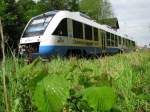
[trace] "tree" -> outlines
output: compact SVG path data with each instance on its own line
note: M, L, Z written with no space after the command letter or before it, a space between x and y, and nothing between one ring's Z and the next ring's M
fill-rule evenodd
M8 41L6 42L8 43L10 47L14 48L17 47L17 44L22 32L22 31L26 24L29 19L35 15L39 14L39 8L37 8L35 2L34 2L31 0L19 0L17 3L16 0L1 0L0 3L0 15L2 18L2 20L4 28L4 32L5 38L7 38Z
M68 10L73 11L79 11L79 0L68 0L67 7Z
M79 0L39 0L41 1L37 2L37 8L42 7L46 10L44 11L57 10L63 10L78 11L79 9Z
M36 8L40 8L40 7L43 7L44 8L44 11L51 11L51 10L63 10L63 9L66 9L66 2L67 0L40 0L39 2L37 2L37 5L39 5ZM45 8L44 7L45 7Z
M101 14L100 12L101 16L101 19L111 18L115 15L113 15L111 3L107 0L101 0L102 2L100 9L101 9Z
M36 8L35 9L36 3L31 0L19 0L17 3L17 14L20 18L21 20L26 22L27 21L35 15L39 13L38 12Z
M109 2L105 0L106 1L100 0L81 0L80 5L80 10L88 15L98 21L101 21L99 20L106 18L104 19L111 17L113 15L111 10L111 6Z
M7 5L4 1L5 0L1 0L0 3L0 15L1 17L4 16Z
M4 29L4 32L5 38L9 38L8 41L8 43L12 43L12 45L14 44L14 40L16 39L18 33L17 30L16 25L17 27L17 16L16 11L17 13L15 0L2 0L1 3L3 4L3 8L0 8L0 14L2 14L1 17L2 17L2 21Z

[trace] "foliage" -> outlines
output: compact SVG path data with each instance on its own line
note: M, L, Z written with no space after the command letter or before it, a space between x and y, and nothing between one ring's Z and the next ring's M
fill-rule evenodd
M113 89L110 87L102 86L104 87L96 87L92 86L92 87L87 88L80 91L80 92L75 90L75 88L70 90L70 96L67 101L66 110L73 111L79 111L94 112L92 111L97 112L103 112L108 111L106 112L110 111L111 108L112 110L115 103L116 96Z
M13 39L15 40L18 35L17 36L18 32L17 32L18 30L16 26L19 25L17 22L18 19L16 11L16 5L14 0L9 1L5 0L3 0L0 2L0 6L2 6L0 9L0 15L2 19L2 21L4 24L3 23L5 37L7 41L13 44L14 44ZM10 32L11 30L11 34Z
M5 107L4 102L3 87L2 84L3 86L2 79L2 75L1 75L0 76L0 110L1 108L0 112L1 112L2 109L3 111ZM0 75L1 73L1 72L0 70Z
M79 11L79 2L80 4L79 0L68 0L67 5L68 3L67 7L68 5L67 9L73 11Z
M69 84L67 80L62 76L54 75L56 76L49 76L44 79L40 82L38 83L35 89L33 99L34 104L37 106L38 110L38 111L45 112L60 112L63 108L67 99L69 96Z
M9 98L10 108L12 112L16 112L51 111L56 111L73 112L82 111L91 112L97 110L106 110L112 112L139 112L143 111L148 112L150 111L150 81L150 52L136 52L128 54L119 54L115 56L111 57L105 57L98 59L78 59L74 58L68 59L64 59L58 58L54 59L50 62L41 62L40 59L35 60L33 63L28 65L23 62L22 59L17 59L7 58L7 63L6 67L7 75L7 85ZM3 100L0 100L0 111L5 111L4 109ZM3 99L3 90L0 84L0 99ZM1 68L0 70L0 77L1 75Z
M96 20L100 22L101 19L104 19L109 18L113 16L110 3L109 2L105 0L106 1L100 0L82 0L80 3L80 10Z
M19 0L16 4L17 13L19 14L17 14L20 19L21 20L17 21L23 24L22 27L24 27L28 20L32 18L32 17L41 13L42 11L39 10L44 10L44 8L39 6L39 8L43 8L42 9L38 9L36 5L36 3L31 0L25 0L27 1L21 0Z
M83 111L88 112L94 111L92 110L94 109L89 106L87 101L83 99L83 94L82 96L81 92L75 90L77 89L73 88L71 89L70 90L70 95L68 99L67 98L67 102L65 106L64 111L68 111L70 112L74 111L73 112L82 111L85 112Z
M5 0L1 0L0 3L0 16L4 15L7 5L4 1Z
M99 8L100 2L100 0L82 0L80 3L80 7L81 11L82 11L86 13L90 16L96 18L94 19L98 19L99 14L100 12L99 13L100 7Z
M83 93L83 97L94 110L94 111L98 111L102 112L106 111L110 111L115 103L115 97L116 99L115 93L113 89L109 87L92 87L85 89L85 91Z

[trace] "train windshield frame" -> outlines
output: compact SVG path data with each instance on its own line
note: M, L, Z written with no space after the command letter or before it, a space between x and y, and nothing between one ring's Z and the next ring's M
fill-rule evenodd
M48 25L52 19L54 15L48 16L44 16L43 14L43 16L35 18L32 20L31 21L27 27L23 35L23 37L24 37L39 36L43 34L46 29Z

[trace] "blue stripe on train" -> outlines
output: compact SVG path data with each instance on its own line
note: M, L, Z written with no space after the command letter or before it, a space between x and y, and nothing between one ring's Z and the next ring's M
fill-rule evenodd
M48 46L40 46L39 49L39 53L33 53L33 58L38 57L36 56L48 57L52 55L56 55L65 56L68 50L76 49L80 49L83 53L83 50L85 50L88 56L88 54L101 54L103 52L101 48L93 47L87 47L73 46L61 46L52 45ZM107 48L106 47L105 52L110 53L117 53L119 50L119 48Z

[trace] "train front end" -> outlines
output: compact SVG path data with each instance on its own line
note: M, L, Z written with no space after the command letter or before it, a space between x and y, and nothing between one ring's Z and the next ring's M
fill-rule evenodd
M39 56L40 56L44 58L46 58L50 55L52 48L46 48L46 45L40 45L44 42L43 41L51 42L50 38L48 41L47 40L48 38L49 37L44 35L45 31L52 19L56 13L57 12L47 12L49 13L45 13L41 15L35 17L31 19L25 28L25 29L22 34L19 45L19 51L20 55L25 57L26 58L32 59L32 60Z

